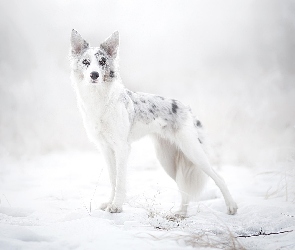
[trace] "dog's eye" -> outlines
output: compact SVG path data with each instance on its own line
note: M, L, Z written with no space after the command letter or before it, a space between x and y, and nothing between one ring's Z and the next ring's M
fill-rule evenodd
M107 58L103 57L99 60L99 64L102 66L104 66L106 63L106 59Z
M90 61L87 59L85 59L81 62L88 67L90 65Z

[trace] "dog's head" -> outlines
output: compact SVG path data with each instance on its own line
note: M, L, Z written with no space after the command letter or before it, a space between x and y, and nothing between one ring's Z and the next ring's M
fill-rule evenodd
M76 30L72 30L71 39L71 66L72 70L77 78L82 81L86 84L101 84L113 81L117 76L118 72L117 64L119 41L119 35L118 31L115 32L108 38L98 47L89 47L89 45L81 36Z

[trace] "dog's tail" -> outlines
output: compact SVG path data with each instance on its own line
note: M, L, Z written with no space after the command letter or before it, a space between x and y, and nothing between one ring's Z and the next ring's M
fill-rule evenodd
M203 149L208 156L209 151L208 153L209 149L208 151L208 146L206 138L206 134L203 127L202 123L196 118L194 118L194 125L197 131L198 135L199 142L201 143Z
M200 166L194 165L178 147L177 152L175 159L176 169L176 176L175 180L180 190L182 199L180 211L181 214L186 215L189 202L193 201L198 199L206 184L208 177L201 169ZM208 151L205 137L205 133L202 126L201 122L195 118L194 121L194 125L198 135L198 143L200 143L205 153Z
M192 163L185 155L177 145L171 142L166 139L159 137L155 137L155 143L157 156L161 164L165 170L176 182L180 190L182 198L182 205L187 204L191 201L197 199L201 193L206 183L207 175L197 166ZM199 138L199 144L200 142L205 153L207 150L205 136L202 126L199 120L195 119L194 122L195 127L197 130Z
M196 200L200 195L205 185L207 180L207 176L199 167L195 165L188 159L187 158L182 151L178 149L175 159L176 169L176 176L175 180L178 186L181 193L182 199L182 203L186 204L190 201Z

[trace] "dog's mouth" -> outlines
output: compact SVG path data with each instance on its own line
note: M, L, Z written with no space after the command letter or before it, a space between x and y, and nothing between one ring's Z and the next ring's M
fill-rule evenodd
M90 82L94 84L97 84L98 82L98 80L92 80L92 78Z

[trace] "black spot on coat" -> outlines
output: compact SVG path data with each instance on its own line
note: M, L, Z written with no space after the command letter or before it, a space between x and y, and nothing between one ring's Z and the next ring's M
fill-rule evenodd
M175 100L172 100L172 111L175 115L177 113L178 105L177 105Z

